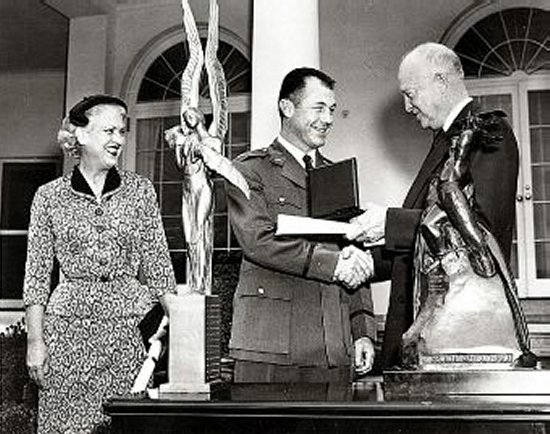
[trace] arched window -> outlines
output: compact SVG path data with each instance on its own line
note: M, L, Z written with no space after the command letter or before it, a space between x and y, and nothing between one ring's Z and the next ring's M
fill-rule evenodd
M137 103L172 100L180 98L180 91L181 75L185 67L185 61L188 57L187 43L181 42L165 50L148 68L142 80L137 98ZM241 93L251 93L251 79L250 62L240 51L228 43L219 41L218 55L226 76L229 96ZM204 69L201 77L200 98L209 98L206 73ZM201 41L204 49L207 40L203 38Z
M522 71L528 75L550 69L550 43L548 33L550 22L550 11L534 8L513 8L496 12L482 19L473 25L462 37L455 46L455 50L461 58L466 77L478 78L494 76L510 76L516 71Z
M158 195L164 225L178 283L185 283L185 243L181 217L181 191L182 173L176 166L173 152L164 140L164 131L179 123L180 99L180 79L188 58L188 49L180 30L176 30L168 37L164 37L147 50L139 61L126 87L134 118L131 123L133 149L128 153L126 165L152 180ZM224 153L230 160L250 149L250 111L251 67L244 45L234 35L221 30L218 55L226 76L229 101L229 126L225 141ZM223 257L223 262L234 252L239 250L237 242L231 231L228 220L223 178L215 177L214 246L215 256ZM204 70L201 80L199 108L205 113L207 124L211 119L211 110L206 73ZM199 27L200 36L206 36L206 29ZM203 47L207 41L202 38Z
M516 276L521 296L550 296L550 40L548 34L550 27L550 4L533 0L517 1L510 0L502 3L514 3L513 7L504 7L496 2L487 2L465 12L464 17L456 22L442 41L454 49L461 58L467 80L469 92L484 110L501 109L506 112L518 139L521 162L517 194L516 229L512 261L512 267Z

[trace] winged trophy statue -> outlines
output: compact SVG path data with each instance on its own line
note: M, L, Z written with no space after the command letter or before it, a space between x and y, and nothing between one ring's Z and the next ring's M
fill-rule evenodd
M248 199L250 195L249 187L244 177L223 154L223 142L228 126L227 84L222 66L217 57L218 43L218 15L219 11L217 0L210 0L208 35L204 54L197 28L188 0L182 0L183 22L189 49L189 58L181 78L181 101L180 124L166 131L165 138L175 153L177 166L183 172L182 211L183 228L187 246L187 287L190 292L209 295L211 290L212 274L211 262L213 249L213 184L210 173L216 172L240 189ZM213 120L207 129L204 115L199 108L199 90L203 65L206 70L212 108Z

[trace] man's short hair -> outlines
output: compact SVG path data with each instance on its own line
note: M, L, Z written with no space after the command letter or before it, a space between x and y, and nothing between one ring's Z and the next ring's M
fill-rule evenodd
M462 79L464 78L463 68L459 57L452 49L442 44L431 42L427 42L419 45L409 52L404 58L408 57L411 55L419 55L432 65L443 69L447 72L452 74Z
M335 80L323 72L313 68L303 67L301 68L297 68L289 72L284 78L280 89L278 101L285 99L289 99L295 102L298 97L300 92L306 87L306 79L310 77L316 78L323 82L329 89L333 89L336 82Z

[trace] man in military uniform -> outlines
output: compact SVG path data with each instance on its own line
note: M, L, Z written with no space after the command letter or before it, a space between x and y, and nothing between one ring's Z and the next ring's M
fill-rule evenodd
M372 275L372 259L369 253L350 245L344 247L315 238L275 236L277 214L307 216L306 166L321 166L329 163L317 150L324 145L333 122L335 106L334 80L322 72L312 68L299 68L290 72L283 80L278 101L281 124L280 134L269 147L248 152L239 157L235 163L248 182L251 193L250 201L232 185L227 186L230 221L243 252L239 283L235 293L230 354L235 360L234 382L320 382L349 381L354 367L357 374L364 374L371 369L374 356L375 323L370 288L362 284Z

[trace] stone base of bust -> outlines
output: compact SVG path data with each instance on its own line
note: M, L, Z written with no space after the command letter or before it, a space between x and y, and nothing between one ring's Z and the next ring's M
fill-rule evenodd
M492 370L513 369L517 356L512 353L469 353L456 352L452 353L420 354L418 362L418 370L431 371L450 371L473 370Z
M511 308L507 298L504 282L498 274L488 278L481 277L473 272L470 267L464 267L463 271L449 276L440 290L431 282L413 323L402 337L402 360L403 366L419 369L441 370L458 369L492 369L513 368L516 360L522 355L516 333L516 326Z
M211 389L211 384L220 380L220 304L217 296L209 296L197 294L187 294L178 296L170 306L169 340L168 383L160 385L159 390L160 394L171 393L209 393Z
M523 368L513 369L441 371L395 370L384 371L383 378L384 399L389 400L427 399L431 401L449 399L486 400L502 402L509 400L516 402L548 402L548 384L550 384L550 371L546 370Z

